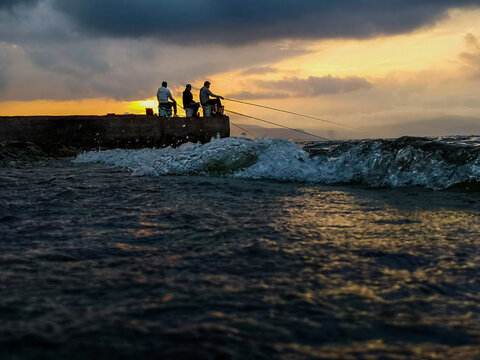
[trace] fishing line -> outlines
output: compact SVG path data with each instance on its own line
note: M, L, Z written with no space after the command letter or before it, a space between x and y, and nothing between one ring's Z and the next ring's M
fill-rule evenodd
M224 100L235 102L247 105L254 106L271 110L285 113L310 119L323 122L328 123L358 131L356 128L339 123L332 121L312 116L280 109L267 106L248 102L232 99L228 98L224 98ZM192 85L192 89L198 90L200 89ZM314 136L316 135L311 135Z
M186 114L187 116L185 108L180 105L179 102L176 102L178 107L179 107L183 110L185 111L185 117L187 117Z
M357 130L357 129L346 125L331 121L311 116L298 113L280 109L275 108L257 104L247 102L243 101L226 98L223 99L226 100L230 101L244 104L263 108L276 111L307 118L315 120L333 124L347 128Z
M256 137L255 134L254 134L248 130L236 124L231 121L230 120L230 124L231 124L239 128L250 135L255 138ZM178 103L177 101L177 106L178 106L184 110L185 110L182 106L178 104Z
M228 112L245 117L252 119L253 119L267 123L282 127L292 131L298 132L304 134L321 139L327 141L331 141L331 140L324 137L319 136L305 131L292 128L276 123L266 120L255 117L248 115L236 112L231 110L227 110L225 109L224 111Z
M292 128L276 123L248 115L240 113L230 110L224 109L224 111L232 113L241 116L260 121L285 128L292 131L301 133L327 141L331 141L330 139L310 133L305 131ZM343 126L348 128L348 126L330 121L306 115L290 112L285 110L277 109L261 105L225 98L223 100L227 100L254 106L261 107L273 110L287 113L291 114L305 117L338 125ZM249 131L230 121L230 123L246 132L255 137L256 136ZM183 109L183 107L177 103L177 105Z
M177 106L181 108L181 109L185 111L185 118L187 114L185 109L183 109L185 108L180 105L179 106L179 102L177 102Z
M248 130L236 124L231 121L230 120L230 124L231 124L239 128L250 135L255 138L256 137L255 134L254 134ZM178 103L177 101L177 106L184 110L186 110L182 106L178 104Z
M249 134L253 137L255 138L256 136L251 132L240 126L236 124L231 121L230 122L231 124L239 128Z

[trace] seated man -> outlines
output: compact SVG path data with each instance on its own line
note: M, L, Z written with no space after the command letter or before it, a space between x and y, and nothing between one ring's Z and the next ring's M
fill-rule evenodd
M201 88L200 93L200 102L203 108L206 105L210 105L214 106L216 105L218 110L219 109L223 107L222 106L220 99L224 99L222 96L216 95L211 92L209 88L210 84L209 80L204 82L204 87ZM214 97L216 99L210 99L210 97Z
M183 107L187 113L187 109L193 109L191 110L196 118L197 116L200 105L198 102L194 102L193 99L193 95L191 92L191 88L192 88L190 84L187 84L185 89L183 93Z
M174 112L174 116L177 116L177 105L175 100L172 96L170 90L167 89L167 83L168 82L164 81L162 83L162 87L159 88L157 92L157 97L159 104L159 115L160 113L160 108L171 109L173 106ZM169 103L169 99L173 101Z

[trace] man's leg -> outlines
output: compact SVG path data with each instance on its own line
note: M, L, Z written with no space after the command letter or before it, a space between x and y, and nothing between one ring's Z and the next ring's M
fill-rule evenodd
M211 99L209 100L204 104L208 105L217 106L217 108L221 106L222 106L221 102L219 98L215 98L217 99Z
M221 102L219 98L214 98L216 99L211 99L205 103L211 105L216 105L217 107L222 106Z
M169 105L171 109L173 106L174 114L175 115L177 115L177 104L172 102L169 102Z
M171 110L173 103L171 102L167 102L169 103L160 103L159 106L159 113L160 115L161 109L164 109L166 111L170 110L170 116L171 114Z
M220 99L218 98L216 98L215 101L216 109L216 113L223 114L223 109L222 109L223 107Z

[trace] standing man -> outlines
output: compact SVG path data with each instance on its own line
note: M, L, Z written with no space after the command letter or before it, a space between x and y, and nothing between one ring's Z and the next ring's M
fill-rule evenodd
M211 92L209 88L211 83L209 81L205 81L204 84L204 88L203 86L200 90L200 102L202 106L208 105L212 105L213 106L217 105L217 109L221 108L222 106L220 99L224 99L222 96L216 95ZM214 97L214 99L210 99L210 97Z
M167 83L168 82L164 81L162 83L162 87L159 88L157 92L157 97L159 104L159 115L160 113L160 108L162 108L171 109L173 106L174 112L174 116L177 116L177 105L175 99L173 98L169 89L167 89ZM169 99L173 101L169 103Z
M185 89L183 93L183 106L186 112L188 108L189 109L193 109L193 113L195 117L198 117L198 110L200 106L199 102L194 102L193 97L193 93L192 95L191 90L192 86L189 84L187 84Z

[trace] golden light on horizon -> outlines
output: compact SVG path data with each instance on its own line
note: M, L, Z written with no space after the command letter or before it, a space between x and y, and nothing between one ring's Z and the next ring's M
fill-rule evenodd
M0 116L25 116L42 115L46 116L51 115L104 115L108 113L115 113L119 114L128 113L132 113L136 108L132 107L132 102L125 102L102 98L95 98L93 99L72 100L64 101L36 100L34 101L9 101L1 103ZM145 112L144 108L141 113Z
M155 112L158 107L158 103L157 99L152 98L150 99L130 102L130 108L132 113L145 113L145 109L148 108L152 108Z
M441 83L444 79L457 79L460 87L464 85L460 77L461 63L459 57L466 49L465 35L470 34L480 37L480 10L450 10L449 17L432 26L424 28L408 34L380 37L362 40L340 39L309 42L308 53L278 61L274 61L257 65L268 67L275 71L263 73L244 74L242 69L209 75L213 92L222 95L237 94L245 91L255 93L267 91L256 86L256 81L274 81L292 78L305 79L309 77L362 77L373 83L393 81L397 83L408 80L412 85L436 81L432 95L440 96L453 86L450 80L446 86ZM27 115L101 115L109 113L122 114L126 113L145 114L145 108L157 108L158 104L154 92L150 98L128 101L119 101L107 98L92 98L64 101L37 100L33 101L0 101L0 116ZM277 107L301 107L313 115L334 115L328 103L335 103L335 109L347 108L369 102L356 93L349 93L348 103L344 106L338 102L342 101L340 94L335 94L334 100L328 96L318 96L313 104L309 97L284 99L268 98L251 101ZM174 97L181 106L181 88L171 90ZM366 112L382 110L373 106L369 108L361 107ZM432 72L429 78L421 78L421 72ZM194 99L198 101L198 92L195 88ZM234 104L226 104L234 109ZM190 82L195 84L195 78Z

